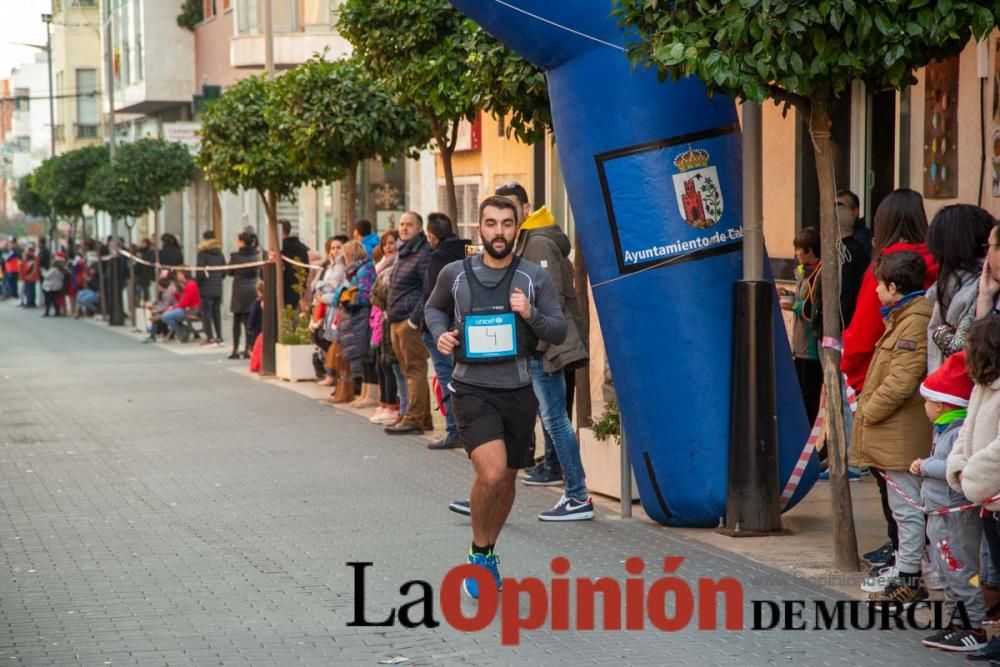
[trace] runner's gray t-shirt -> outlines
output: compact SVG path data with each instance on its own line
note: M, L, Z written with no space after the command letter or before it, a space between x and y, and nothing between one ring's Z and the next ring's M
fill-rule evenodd
M531 317L527 324L539 339L554 344L562 343L566 335L566 323L558 301L558 295L546 271L538 265L522 259L512 280L511 290L520 289L528 298L533 307ZM443 268L425 307L425 322L435 341L447 330L460 330L465 317L471 310L471 296L462 261L455 261ZM509 361L487 364L456 363L452 378L460 382L476 386L501 389L515 389L531 384L529 358L517 358ZM506 269L494 269L484 265L481 253L470 260L476 277L485 287L493 287L503 279Z

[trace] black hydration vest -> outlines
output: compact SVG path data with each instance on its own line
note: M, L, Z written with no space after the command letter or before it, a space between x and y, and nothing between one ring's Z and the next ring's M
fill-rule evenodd
M460 324L458 345L454 350L455 361L469 364L483 364L500 363L533 355L538 342L537 337L523 318L512 311L510 305L513 279L521 259L515 256L500 281L492 287L486 287L476 277L469 257L462 262L470 293L471 309Z

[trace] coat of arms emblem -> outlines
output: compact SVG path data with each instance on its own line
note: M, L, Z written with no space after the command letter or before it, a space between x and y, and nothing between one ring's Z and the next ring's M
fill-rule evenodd
M722 216L724 205L717 168L710 165L710 153L703 149L694 149L689 146L688 150L678 155L674 160L674 165L680 172L672 176L680 214L687 224L696 229L707 229L718 223Z

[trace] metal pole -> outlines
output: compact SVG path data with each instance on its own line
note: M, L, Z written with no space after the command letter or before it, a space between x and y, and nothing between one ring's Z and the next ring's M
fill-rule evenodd
M42 13L42 21L46 24L47 40L47 49L49 97L50 127L50 156L54 158L56 154L56 130L54 110L54 90L52 38L51 33L52 13ZM59 250L56 238L57 220L54 212L50 212L50 220L49 241L52 254Z
M56 130L54 110L53 58L51 28L52 18L52 14L42 13L42 21L46 24L47 38L48 71L49 89L50 132L51 147L50 148L50 156L55 158L56 152Z
M264 308L262 322L263 348L260 375L266 377L274 375L276 366L275 359L275 347L278 329L277 280L277 272L282 270L280 256L281 252L280 243L275 243L277 236L274 228L275 222L272 218L272 211L268 210L267 214L268 224L268 248L274 255L274 261L264 266L263 274L265 285L263 304ZM263 0L263 24L266 78L274 77L274 68L273 29L271 0Z
M763 257L764 253L762 195L762 114L760 105L744 101L742 105L743 143L743 209L744 237L743 241L744 281L759 281L764 279Z
M764 279L764 258L762 196L762 123L760 106L746 101L743 105L743 212L744 230L743 247L744 277L734 286L734 324L728 493L725 523L718 531L732 536L780 535L781 529L777 451L773 299L774 287Z
M632 517L632 475L629 451L627 445L626 437L624 427L621 428L620 459L621 473L620 471L621 519L627 519Z
M109 325L114 326L122 326L124 322L124 314L122 305L121 283L122 279L120 258L117 254L118 246L118 226L116 218L111 215L111 242L109 247L112 257L109 265L111 289L109 297ZM109 105L107 128L110 161L115 159L115 112L114 89L113 34L113 29L110 6L108 6L108 14L106 18L106 48L105 53L107 74L106 75Z

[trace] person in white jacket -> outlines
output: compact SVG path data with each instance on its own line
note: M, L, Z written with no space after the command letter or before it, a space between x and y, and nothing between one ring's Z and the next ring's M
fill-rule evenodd
M969 329L966 346L966 360L969 373L975 383L966 418L947 462L947 479L950 486L974 503L980 504L984 538L988 544L990 559L995 569L1000 569L1000 315L992 314L975 321Z

